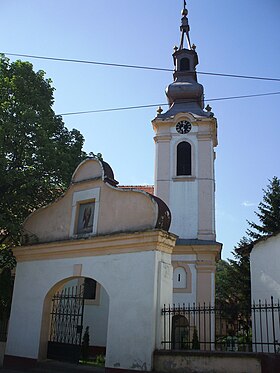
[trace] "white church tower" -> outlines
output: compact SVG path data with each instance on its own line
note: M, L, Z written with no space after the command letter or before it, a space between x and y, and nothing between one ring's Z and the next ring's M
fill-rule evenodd
M174 281L174 301L186 302L191 301L209 301L214 302L214 284L215 262L219 257L222 245L216 242L215 225L215 181L214 166L215 154L214 149L217 145L217 121L208 105L204 112L204 101L203 86L197 82L196 67L198 63L198 58L195 48L190 42L188 18L188 12L185 4L182 12L181 35L180 46L174 48L174 81L167 87L166 92L170 108L165 112L160 108L156 117L152 122L155 133L156 156L155 161L155 195L163 199L170 209L172 219L170 231L178 236L177 244L173 253Z

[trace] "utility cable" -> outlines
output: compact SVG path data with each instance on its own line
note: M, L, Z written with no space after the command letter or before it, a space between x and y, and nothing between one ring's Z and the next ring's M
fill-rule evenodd
M57 114L57 116L64 116L75 115L86 114L95 113L106 112L119 111L137 109L156 107L170 105L167 103L163 103L165 104L153 104L147 105L131 106L125 107L111 108L92 110L85 111L71 112ZM280 91L279 92L265 93L247 95L237 96L222 97L218 98L207 99L203 100L209 102L214 101L220 101L225 100L240 99L258 97L264 96L279 95ZM197 101L188 101L188 103L195 102Z
M107 66L114 67L130 68L137 69L148 70L173 72L173 69L146 66L136 65L121 64L115 63L102 62L85 60L71 59L51 57L39 56L33 55L21 54L9 53L3 52L3 54L10 56L24 57L38 59L57 61L64 62L80 63L87 64ZM219 73L207 72L198 71L196 73L202 75L226 77L245 79L263 80L268 81L276 81L280 82L280 78L265 77L259 76L253 76L234 74Z

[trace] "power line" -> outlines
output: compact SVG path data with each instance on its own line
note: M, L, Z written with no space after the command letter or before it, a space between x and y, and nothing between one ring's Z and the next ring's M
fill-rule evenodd
M71 112L59 114L56 114L62 116L71 115L77 115L82 114L97 113L104 112L119 111L136 109L147 108L162 106L165 106L169 104L165 103L163 104L155 104L145 105L133 106L123 107L113 108L101 109L85 111Z
M166 103L162 104L155 104L145 105L131 106L125 107L111 108L92 110L85 111L71 112L58 114L56 115L63 116L75 115L86 114L95 113L106 112L119 111L137 109L156 107L170 105ZM218 98L206 99L204 100L208 102L215 101L229 100L236 99L240 99L258 97L264 96L279 95L280 91L279 92L265 93L247 95L237 96L222 97ZM189 103L192 102L197 102L195 101L189 101Z
M4 52L4 54L10 56L25 57L30 58L47 60L63 62L81 63L86 64L99 65L103 66L116 67L129 68L146 70L161 71L173 72L173 69L147 66L135 65L122 64L114 63L102 62L85 60L71 59L52 57L40 56L23 54L7 53ZM245 79L263 80L268 81L280 81L280 78L265 77L259 76L254 76L234 74L207 72L197 71L197 74L204 75L214 76L227 77Z
M151 67L147 66L134 65L122 64L112 63L93 61L85 60L71 59L61 58L51 57L39 56L22 54L4 53L6 55L22 57L25 57L37 59L51 60L55 61L66 62L80 63L87 64L99 65L115 67L131 68L138 69L152 70L163 71L169 71L167 72L173 71L172 69L164 68Z

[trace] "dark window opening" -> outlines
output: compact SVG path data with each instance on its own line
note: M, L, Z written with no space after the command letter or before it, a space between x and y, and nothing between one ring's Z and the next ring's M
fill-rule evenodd
M191 175L191 145L187 142L182 142L178 144L177 149L177 176L186 175Z
M84 283L84 299L92 299L92 300L96 299L96 284L97 284L95 280L89 278L85 278Z
M190 332L190 328L188 320L183 316L179 315L175 315L172 319L172 333L171 337L172 343L172 349L190 349L191 347Z
M188 58L182 58L180 61L180 71L185 71L190 70L190 62Z

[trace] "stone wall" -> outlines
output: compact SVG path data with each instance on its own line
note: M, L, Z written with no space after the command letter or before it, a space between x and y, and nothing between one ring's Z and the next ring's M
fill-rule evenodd
M163 373L192 373L190 372L217 373L235 373L239 372L254 373L258 373L265 372L262 370L261 357L255 354L245 353L229 353L207 352L167 351L156 351L154 355L154 370Z

